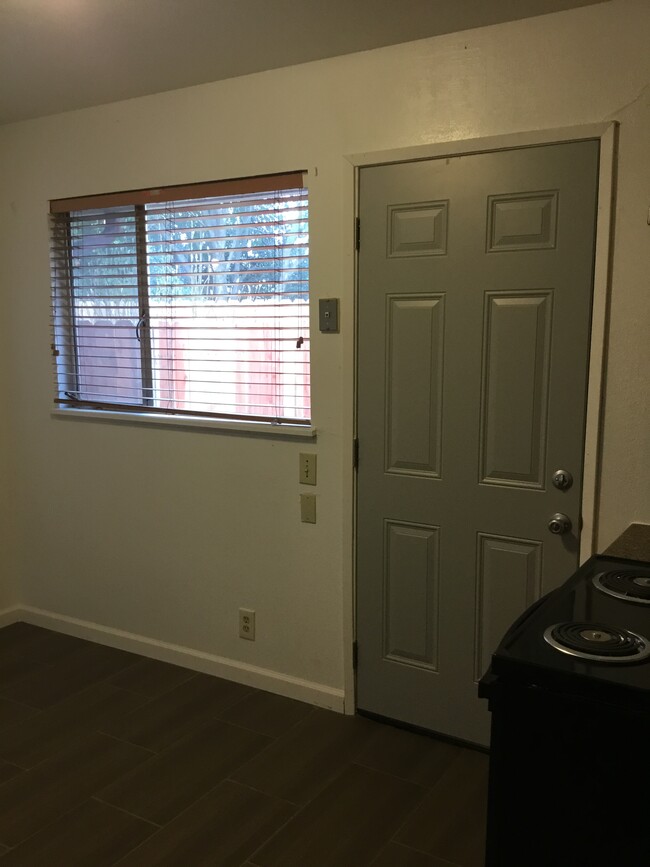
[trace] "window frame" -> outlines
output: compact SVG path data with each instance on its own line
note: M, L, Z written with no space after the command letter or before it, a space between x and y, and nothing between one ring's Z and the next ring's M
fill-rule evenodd
M56 390L54 415L60 417L132 422L171 426L313 437L316 432L311 415L307 418L205 411L160 406L155 403L152 341L150 328L152 295L149 268L149 242L147 236L147 204L163 204L250 194L269 194L299 189L308 197L305 169L296 172L229 180L54 200L50 201L52 256L55 249L61 252L61 239L56 236L64 231L66 259L64 266L52 264L52 354L54 358ZM138 322L135 328L139 346L142 403L114 403L78 398L75 393L82 393L75 305L75 277L73 261L72 213L95 209L101 210L123 205L134 207L134 224ZM309 254L307 246L307 336L311 336L310 322L311 298L309 290ZM311 357L306 380L311 395ZM66 349L64 354L59 350L61 334ZM222 382L215 376L214 383Z

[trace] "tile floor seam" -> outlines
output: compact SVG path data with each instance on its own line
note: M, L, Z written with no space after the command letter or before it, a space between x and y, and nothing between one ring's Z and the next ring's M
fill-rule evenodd
M248 687L248 691L243 694L230 705L226 708L221 711L231 709L235 707L250 697L250 695L254 693L255 687L250 687L246 684L239 684L243 686ZM228 681L231 682L238 683L238 681Z
M427 852L397 839L398 835L407 823L413 816L432 789L427 789L419 800L415 803L399 825L394 831L387 844L391 842L430 857L438 857L429 852ZM455 867L457 866L449 863L449 867Z
M370 771L379 775L396 781L402 783L406 783L421 791L420 797L416 803L411 809L409 816L419 806L421 802L429 793L431 789L423 784L417 783L386 771L381 770L371 767L369 767L355 761L349 761L348 767L353 765L364 770Z
M399 781L409 783L419 788L423 789L427 793L431 791L435 784L428 784L412 780L407 777L400 776L399 774L377 768L370 764L367 764L356 759L350 760L349 764L387 776Z
M44 705L38 705L30 704L23 699L17 700L8 695L0 690L0 698L19 704L23 704L32 709L42 712L49 710L73 696L77 696L86 690L102 684L106 682L111 678L135 664L134 662L116 672L112 672L94 679L91 684L75 689L52 702ZM60 661L56 662L42 667L47 671L48 668L55 668ZM19 686L21 682L32 675L27 675L18 679L17 684Z
M151 757L160 755L160 753L142 745L116 736L101 729L93 729L88 731L91 734L101 735L103 737L109 738L114 741L134 747L150 754L150 758L145 761L149 761Z
M144 699L143 706L154 700L162 698L166 696L175 689L178 685L171 686L169 689L166 689L162 692L151 695L145 692L125 686L118 686L109 682L109 685L117 689L127 692L131 695L135 695ZM182 681L183 684L188 683L194 679L198 673L198 671L184 681ZM115 678L115 675L110 676Z
M312 805L313 801L317 798L330 786L343 776L350 766L357 763L350 761L342 767L341 771L327 783L327 785L303 805L292 805L297 807L296 812L279 828L271 835L252 853L247 860L255 867L264 867L260 863L253 860L254 856L270 843L280 832L292 822L299 818L300 814ZM409 783L415 787L422 789L422 795L407 813L404 821L406 821L419 806L421 802L427 794L427 790L417 784ZM371 768L366 768L357 764L357 767L363 767L364 770L368 770L396 780L402 783L407 782L393 775L386 774ZM398 842L389 837L385 842L384 847L391 842ZM375 853L375 857L379 855L383 847L379 847L381 848ZM332 865L332 867L340 867L340 865ZM373 867L370 863L367 867ZM455 867L455 865L449 865L449 867ZM421 853L425 855L430 853Z
M174 822L180 820L183 815L201 801L209 797L219 786L225 782L229 782L249 789L257 794L265 795L266 797L276 797L266 795L267 794L254 789L254 788L230 779L225 778L218 781L212 788L205 792L188 804L179 812L165 823L161 825L154 823L149 820L144 819L142 820L156 826L156 830L152 834L123 856L117 861L110 865L110 867L116 867L129 856L139 848L150 842L154 836L165 829ZM296 806L285 800L287 799L275 798L279 801L282 801L292 807ZM103 801L95 796L92 796L94 799L113 807L114 805ZM129 814L129 811L124 810L122 811L138 819L143 819L136 814ZM271 837L269 837L260 845L265 845ZM287 821L291 821L292 815ZM282 827L288 823L285 822ZM262 847L260 846L255 851Z
M440 867L463 867L459 865L453 862L449 862L443 858L430 852L424 850L410 844L408 844L398 840L393 835L388 842L387 840L387 845L391 843L400 846L400 847L434 859L440 862Z
M316 709L312 707L308 713L303 717L297 720L291 724L278 735L270 735L266 733L242 724L233 722L222 718L223 717L217 717L218 720L228 724L236 726L248 731L258 734L261 734L272 739L272 741L276 741L287 734L310 717ZM249 694L242 699L242 701L251 696ZM227 708L223 710L229 710L232 708ZM236 705L231 706L235 707Z
M83 697L85 693L90 692L95 689L100 681L94 681L89 685L85 686L66 695L47 706L43 707L34 707L24 702L20 702L6 698L3 700L10 701L14 704L22 704L31 709L38 711L29 718L30 719L55 709L59 706L72 698Z
M130 857L140 849L144 847L164 826L162 826L135 846L119 857L116 861L112 861L109 867L118 867L119 864L124 862L126 858ZM192 865L188 865L188 867L192 867Z
M114 722L117 722L124 719L133 713L140 713L145 710L154 702L162 696L144 696L145 699L141 705L136 708L117 718ZM100 728L97 731L102 734L112 737L117 740L139 746L152 752L158 755L158 751L149 748L117 736ZM140 693L129 693L141 696L143 695ZM109 726L111 723L109 720Z
M282 736L270 740L270 742L265 747L238 767L229 772L229 776L225 778L232 782L240 783L240 781L238 780L231 779L230 774L237 773L246 768L247 765L263 756L266 752L268 750L275 746ZM248 785L248 787L262 794L269 794L259 789L244 783L240 784L244 785Z
M269 741L263 746L261 750L252 757L253 759L273 743L274 739L270 736L243 727L233 723L229 723L223 720L210 718L195 729L185 734L181 737L173 741L158 752L118 737L114 735L107 735L103 732L97 732L113 739L139 748L147 751L151 753L151 757L137 767L139 769L155 758L166 758L166 754L175 749L183 742L201 733L203 730L216 723L230 727L238 731L244 731L256 735ZM232 769L229 773L233 773L239 770L250 759L246 759L243 764Z
M224 782L229 782L243 786L259 794L269 797L268 793L262 792L244 784L226 777L222 777L209 788L203 791L184 806L179 812L163 823L158 823L122 808L111 802L103 799L96 795L91 796L97 800L131 815L137 818L155 825L159 828L163 828L180 817L189 809L212 793ZM133 771L129 771L124 775L113 782L104 788L109 788L131 774L136 773L154 758L150 758L138 765ZM297 806L284 799L273 796L282 801L293 807ZM157 757L163 755L163 753L159 753L154 755ZM235 768L230 772L235 772L239 768Z
M240 699L235 699L232 703L230 702L226 704L216 712L212 712L209 716L208 719L215 721L221 721L225 722L219 715L219 714L229 710L236 706ZM249 689L244 695L241 699L242 700L250 696L252 692L252 689ZM228 681L231 683L238 683L235 681ZM238 684L244 686L244 684Z
M393 839L399 832L404 825L411 817L418 808L429 793L430 789L420 784L414 783L412 781L406 780L395 775L377 770L372 768L367 768L352 761L350 764L357 764L357 766L374 772L401 782L406 782L415 787L421 790L420 797L412 805L409 810L405 815L402 821L394 831L392 836L386 840L384 846L386 846L391 842L398 842Z
M36 711L36 714L31 714L29 718L30 718L42 712L41 708L36 708L24 702L14 700L4 696L0 694L0 700L16 706L28 709L30 711ZM20 722L17 720L6 724L1 727L0 731L5 728L15 724L15 722Z
M211 724L216 723L241 731L248 733L267 739L269 743L265 744L264 749L269 746L277 740L278 736L269 735L231 721L226 720L216 717L211 719L206 723L201 725L197 731ZM185 737L189 737L190 733Z
M17 849L22 846L41 832L46 831L49 827L59 823L67 816L77 810L84 801L82 801L74 804L71 808L55 819L42 826L15 845L11 846L7 844L2 844L7 846L9 852ZM4 856L0 856L1 859Z
M288 798L256 788L252 785L232 778L229 774L228 781L245 786L263 795L277 798L284 801L301 810L307 806L346 771L350 763L350 761L342 765L338 772L327 781L328 782L303 804L289 800ZM271 743L249 761L252 761L274 745ZM231 774L236 773L247 765L248 761L239 768L233 770Z
M117 740L145 749L156 755L160 755L186 737L213 721L224 722L217 714L212 712L206 715L202 722L188 732L176 737L159 750L155 750L150 747L146 747L134 741L130 741L125 738L100 729L98 731ZM203 673L197 671L194 675L161 695L151 696L139 707L130 713L140 713L153 703L169 695L176 689L186 685ZM220 708L219 713L229 709L241 699L235 699L233 704L228 703L222 708ZM248 697L254 690L254 688L250 688L239 698L243 699ZM224 679L216 677L217 681ZM234 681L228 681L231 683L238 683ZM210 675L204 675L207 677L213 677Z
M247 732L263 736L269 738L271 743L276 741L276 740L283 735L271 735L261 732L257 729L238 723L223 719L222 717L216 717L211 721L214 721L229 725Z
M23 700L17 701L10 696L0 690L0 698L6 701L10 701L16 704L21 704L27 707L31 710L41 712L45 709L42 707L37 705L31 704Z
M290 802L288 802L291 806L296 807L296 811L279 827L270 835L248 856L247 861L254 865L254 867L260 867L259 862L254 861L255 855L261 851L265 847L282 831L304 811L312 803L312 799L302 806L298 806Z
M138 814L128 810L113 803L105 800L94 793L88 799L125 814L129 816L152 826L156 831L164 827L164 824L157 823Z
M31 769L18 764L14 761L10 761L0 756L0 762L16 769L21 773L27 772ZM4 782L8 782L8 780Z
M226 782L245 788L257 794L278 800L297 810L303 807L289 800L278 795L273 795L256 788L248 783L233 779L229 776L224 778L209 791L212 792L219 784ZM209 792L204 794L209 794Z

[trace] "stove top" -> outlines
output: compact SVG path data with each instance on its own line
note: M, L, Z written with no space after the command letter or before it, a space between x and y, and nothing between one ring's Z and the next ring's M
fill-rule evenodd
M566 692L589 694L602 700L628 701L650 709L650 563L596 555L588 560L567 582L535 603L507 632L492 658L491 672L502 680Z

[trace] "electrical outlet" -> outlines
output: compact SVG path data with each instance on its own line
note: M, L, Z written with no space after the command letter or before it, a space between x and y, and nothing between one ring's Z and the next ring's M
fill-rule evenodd
M316 454L304 453L300 453L299 458L299 481L301 484L316 485L317 473L317 458Z
M253 641L255 640L255 611L250 609L240 608L239 611L239 637L245 639Z

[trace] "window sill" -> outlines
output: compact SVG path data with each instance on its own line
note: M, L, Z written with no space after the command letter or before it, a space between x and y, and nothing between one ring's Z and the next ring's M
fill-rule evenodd
M170 427L174 429L193 429L235 434L239 433L276 437L285 437L309 439L315 438L317 432L314 426L242 421L204 418L199 416L174 416L162 414L83 409L67 408L52 410L51 415L57 418L98 421L139 425L152 425L158 427Z

